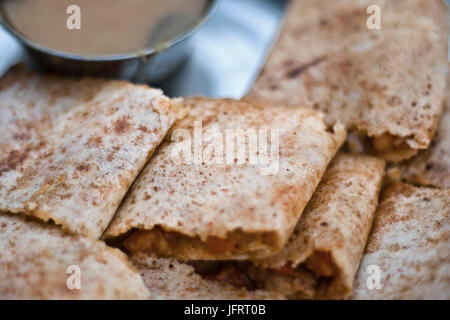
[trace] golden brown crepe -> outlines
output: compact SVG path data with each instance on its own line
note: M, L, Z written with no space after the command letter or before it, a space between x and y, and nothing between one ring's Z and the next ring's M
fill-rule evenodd
M187 264L178 262L177 260L170 258L159 258L142 253L137 253L131 256L132 261L140 271L145 284L150 292L150 299L165 300L242 300L284 299L282 294L271 292L266 292L262 290L250 291L243 288L237 288L230 284L222 282L210 281L202 278L200 275L196 274L193 267Z
M304 106L326 112L334 122L339 118L347 127L361 137L370 137L372 148L387 160L396 162L410 158L420 150L428 147L435 132L441 112L445 89L445 81L447 72L448 14L447 7L444 0L398 0L394 1L370 0L295 0L290 3L284 28L256 83L248 96L252 98L281 105ZM381 30L370 30L367 26L367 20L372 16L366 12L370 5L378 5L381 13Z
M54 225L47 225L39 221L17 215L0 213L0 299L146 299L149 295L141 277L137 271L129 262L124 254L117 249L110 248L100 241L67 234ZM79 275L80 283L75 279Z
M417 188L407 184L396 183L387 190L377 211L374 224L362 262L356 278L352 299L450 299L450 190L443 190L428 188ZM379 269L380 288L376 290L376 270L367 269L371 266Z
M327 165L345 139L345 132L341 124L327 125L322 114L306 109L280 108L275 109L240 101L193 98L185 101L190 110L188 116L176 124L170 141L164 141L134 184L105 234L105 238L113 238L134 231L125 241L125 247L132 252L145 251L184 260L208 259L212 260L262 258L278 252L284 247L302 212L324 173ZM203 144L199 148L203 158L196 162L185 162L174 156L179 147L187 144L189 153L196 142L195 136L202 135ZM221 146L231 135L230 130L241 130L249 135L239 143L225 145L222 151L208 152L217 140ZM263 162L251 163L252 153L260 156L265 152L271 156L267 160L274 172L269 172ZM244 148L244 160L239 165L239 158L228 151L236 148ZM256 141L248 131L258 132L258 151L254 148ZM217 161L224 153L232 162L224 161L220 166ZM203 129L196 133L194 129L201 124ZM266 131L267 137L259 134Z
M25 214L56 223L72 233L98 238L106 228L127 190L156 147L161 141L176 119L180 102L167 99L161 91L123 82L94 79L71 79L33 74L20 67L15 67L0 80L0 175L0 211Z
M282 268L287 265L293 268L302 265L313 272L318 281L316 298L344 298L350 294L354 278L360 262L378 202L378 197L384 172L385 162L375 157L340 154L333 161L299 222L289 243L280 254L257 263L267 268L275 269Z
M325 298L332 299L343 299L351 293L352 284L362 256L376 207L381 183L384 172L384 161L372 157L340 154L333 161L305 210L288 243L281 253L262 260L250 261L194 261L190 262L199 274L206 278L230 283L236 286L281 293L288 298L299 299Z

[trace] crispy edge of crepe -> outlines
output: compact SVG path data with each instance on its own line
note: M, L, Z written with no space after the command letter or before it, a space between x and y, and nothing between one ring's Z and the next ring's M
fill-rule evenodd
M0 257L0 299L123 299L147 299L149 294L138 271L128 260L124 253L116 249L108 247L101 241L67 234L55 225L49 225L29 217L14 214L0 213L0 244L1 248ZM68 289L68 283L76 284L70 281L69 277L77 272L75 267L79 268L81 289Z
M389 176L391 180L395 181L400 179L409 183L422 186L427 186L450 189L450 100L450 78L447 81L447 97L443 107L444 111L439 124L436 134L427 150L420 151L418 155L406 162L393 167L388 170Z
M287 105L291 102L324 111L334 118L342 121L349 131L366 138L369 143L369 150L389 161L398 162L411 158L420 150L427 148L436 131L441 111L444 94L440 84L447 74L448 8L443 0L430 1L420 0L404 3L373 1L346 1L298 0L291 1L285 20L285 25L278 40L253 88L246 97L250 99L266 100ZM383 57L385 49L377 49L380 44L376 44L375 48L362 56L358 52L372 41L378 41L375 34L377 30L372 31L375 40L361 38L368 18L366 12L367 6L375 4L381 6L383 35L391 29L397 32L398 26L404 24L406 31L412 26L411 22L420 18L422 23L416 23L417 27L423 26L422 44L417 44L416 49L422 53L433 52L440 56L428 60L434 65L427 79L422 75L426 72L416 72L422 78L423 86L415 89L411 98L398 96L400 90L383 90L387 83L375 79L388 79L380 74L379 70L392 73L391 69L402 65L402 56L413 50L398 50L398 63L391 63L392 55ZM349 77L348 83L359 77L363 84L356 83L348 85L346 90L350 91L359 86L363 95L361 110L382 110L377 113L370 111L367 116L355 106L343 115L342 109L346 110L349 101L343 100L340 107L339 98L351 96L354 92L339 92L339 87L346 85L345 76ZM334 48L321 52L316 46L307 44L314 41L307 35L314 32L320 37L341 36L347 39L328 39L327 43L335 41ZM311 52L309 59L299 61L294 57L285 55L284 51L296 46L301 51ZM282 83L273 81L282 70L286 70L287 78L298 79L298 83ZM372 72L375 81L370 82L362 76L361 64L369 64L368 78ZM327 80L332 74L344 73L344 79ZM295 36L307 39L306 47L293 40ZM329 86L315 82L320 74L324 81L330 81ZM387 39L381 44L395 46L398 41ZM314 89L300 94L302 86ZM382 67L378 66L380 60L390 62ZM397 77L400 84L406 75ZM405 17L394 15L400 10ZM427 17L429 25L423 23L422 19ZM329 29L325 36L321 29ZM430 37L441 39L431 42ZM322 100L317 100L317 96L325 96ZM418 38L417 34L412 34L413 39ZM417 19L410 16L420 14ZM400 40L405 36L399 33ZM352 63L351 58L359 60ZM335 90L337 96L331 96ZM376 115L370 118L370 112ZM404 111L398 109L403 106Z
M38 113L35 118L19 117L15 118L10 114L5 114L17 122L16 127L12 124L10 128L11 133L0 140L8 152L0 161L0 176L2 196L0 200L0 211L33 216L47 222L51 221L61 226L66 231L94 238L99 238L110 222L126 191L177 118L181 118L185 112L181 98L172 100L164 96L161 91L144 85L134 85L121 81L85 78L79 79L64 78L56 75L42 75L29 71L22 65L15 65L0 80L0 89L3 94L20 95L20 103L24 103L22 112L28 116ZM68 112L82 130L74 142L65 141L54 133L63 123L49 123L45 120L61 116L66 120ZM113 101L99 110L107 121L99 125L94 125L89 117L95 106L92 101L97 95L104 94L103 90L110 90L111 100L116 89L120 93L119 102ZM159 117L158 132L153 132L153 127L145 127L150 121L140 119L132 122L128 113L119 118L115 115L120 113L119 103L128 111L147 113L152 109L152 115ZM122 154L127 148L133 151L126 151L135 161L131 165L127 164ZM85 154L71 152L70 147L73 143L86 150ZM39 90L46 90L40 105L32 98L39 99ZM136 147L140 139L149 143L142 147L143 151ZM105 182L94 179L103 176L106 170L109 174ZM64 131L67 137L73 138L70 125ZM128 131L134 124L139 125L139 131L133 132ZM116 175L112 164L124 169ZM55 109L57 115L51 114L51 108ZM66 105L71 98L73 106ZM30 98L26 97L28 86ZM87 105L93 108L83 107L79 104ZM5 105L6 111L12 107ZM137 92L133 97L133 89ZM19 111L19 106L13 106Z
M280 253L269 258L251 262L227 261L197 261L191 262L197 273L212 281L219 281L245 286L248 281L256 283L255 287L270 292L277 292L290 299L344 299L351 293L354 277L357 271L371 226L378 201L378 196L384 172L385 161L374 157L345 154L341 153L333 160L304 212L287 245Z
M442 299L446 300L450 299L450 190L421 187L416 187L403 183L394 183L382 196L382 200L378 208L372 231L354 284L352 299ZM373 281L374 288L370 289L368 284L375 274L374 266L380 269L380 289L375 288L377 282Z
M311 195L335 153L344 140L346 132L338 122L331 126L327 125L324 115L311 110L286 108L284 115L280 106L276 111L263 105L228 99L218 99L192 98L185 101L192 112L172 129L192 127L192 123L200 114L209 123L216 121L220 111L227 115L231 112L236 112L236 117L246 117L250 111L256 122L255 127L272 125L269 120L261 124L260 116L271 116L273 112L283 115L283 122L287 115L296 116L305 119L302 124L292 124L292 130L303 130L298 136L311 132L305 143L307 147L314 139L314 146L307 157L315 157L306 174L303 167L298 169L310 184L301 183L303 190L297 185L277 180L264 180L265 185L271 181L281 185L277 186L268 185L271 193L268 197L273 197L273 193L280 188L277 200L282 207L284 215L293 214L292 223L281 227L277 225L286 220L277 219L277 224L261 222L264 228L258 229L250 221L245 225L238 223L238 230L234 221L227 226L222 224L213 228L202 224L193 231L190 221L183 220L184 226L188 226L189 230L171 222L151 221L146 216L145 208L134 209L135 204L140 202L142 197L152 198L153 190L133 198L133 191L144 187L153 188L148 180L162 175L149 174L157 165L167 162L158 158L162 152L168 152L168 144L164 143L160 146L159 151L151 160L138 179L116 215L104 238L109 239L126 235L125 247L132 252L150 250L155 254L174 257L181 260L211 259L215 260L236 258L241 259L258 256L263 257L280 251L288 239ZM288 144L283 152L290 152L298 143L290 131ZM187 172L194 172L191 165L181 173L183 177L173 177L173 181L180 182ZM234 203L231 205L245 213L252 213L249 208ZM157 185L158 191L170 192L166 188L177 188L170 185ZM230 173L223 172L216 176L220 179L227 179ZM222 202L216 201L219 207L224 203L231 200L224 198ZM235 183L236 191L239 196L239 188L246 187ZM197 203L196 195L188 203ZM208 209L219 212L222 208ZM159 209L161 200L154 207ZM185 180L185 189L190 180ZM228 252L228 248L239 252ZM174 191L174 200L178 192ZM225 196L218 194L215 198ZM227 251L221 254L222 248ZM170 175L169 170L164 175ZM302 153L303 158L307 153Z

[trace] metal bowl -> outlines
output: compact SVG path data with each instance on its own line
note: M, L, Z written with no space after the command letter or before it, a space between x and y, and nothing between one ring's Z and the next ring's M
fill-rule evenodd
M136 82L159 82L170 76L189 54L191 47L190 39L193 34L204 25L214 13L220 0L209 0L204 13L201 18L195 25L171 39L154 46L143 49L137 52L115 55L93 56L73 54L52 49L41 45L25 37L14 29L8 22L1 9L1 0L0 3L0 24L20 42L25 48L34 67L40 70L44 71L68 74L73 75L84 75L117 78L129 80Z

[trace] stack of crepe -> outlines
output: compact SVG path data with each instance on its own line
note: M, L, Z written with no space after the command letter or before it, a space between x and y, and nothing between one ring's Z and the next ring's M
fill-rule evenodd
M107 239L124 238L123 245L144 276L144 280L151 292L160 298L221 298L233 287L247 297L257 294L280 295L286 298L343 298L349 295L371 225L384 171L384 161L374 157L340 154L327 166L346 137L341 125L327 126L323 115L300 108L272 108L255 103L197 98L184 101L190 110L187 116L173 127L172 138L163 142L133 185L104 236ZM177 133L184 130L194 137L194 123L202 122L203 151L210 150L219 132L226 133L226 128L239 128L245 131L252 128L281 128L278 172L265 176L257 166L229 164L216 165L217 153L203 153L203 162L196 165L181 163L172 155L181 149ZM189 295L192 287L176 286L174 282L194 282L197 288L202 282L204 290L196 290L196 295ZM175 270L185 270L184 280L166 274L167 265L172 265ZM209 288L212 284L224 287L211 297ZM249 140L244 143L248 148Z
M289 4L284 28L250 94L243 100L195 98L169 99L156 89L112 80L76 79L39 75L14 67L0 82L0 201L0 269L0 298L77 299L352 299L450 299L450 207L448 149L448 108L443 106L446 93L448 17L443 0L356 1L292 0ZM367 28L367 6L376 5L380 9L382 31ZM73 289L73 281L78 267L82 273L81 287ZM386 162L390 179L384 179Z
M175 264L180 268L180 261L184 261L184 268L190 268L203 278L227 288L231 285L252 294L264 292L272 295L277 294L287 298L345 298L351 291L354 277L362 255L375 210L385 162L372 157L341 154L334 160L300 218L283 249L276 255L269 255L264 258L242 258L242 254L224 260L220 254L216 257L209 253L203 254L185 253L180 257L174 254L171 241L175 242L179 234L173 232L164 234L158 241L165 241L156 250L151 246L159 243L136 230L125 242L125 246L132 252L132 259L143 273L144 281L150 289L157 288L159 294L166 298L178 298L189 297L188 291L181 290L171 291L173 279L157 277L163 271L154 265L158 263L155 254L169 256L167 263ZM119 210L119 217L130 219L139 215L139 209L125 203L124 207ZM134 228L145 228L145 221L133 223ZM205 294L199 297L203 299L217 297ZM221 219L219 210L216 215L216 219ZM115 220L110 230L115 230ZM173 210L168 215L179 213ZM152 189L142 188L148 192ZM217 294L223 294L221 289Z
M164 97L161 91L116 81L85 79L79 80L50 76L41 76L27 72L22 66L17 66L0 80L0 126L2 131L0 137L0 211L22 214L53 222L69 232L93 238L99 238L105 230L127 190L150 156L177 118L177 113L182 111L179 102Z
M70 79L54 76L43 76L26 71L21 65L9 71L0 81L0 197L0 245L0 298L46 299L50 298L107 299L142 299L148 297L148 292L136 270L122 253L98 240L110 222L127 190L150 156L182 111L180 101L167 99L161 91L123 82L91 79ZM70 266L78 267L82 275L81 289L70 290L66 283L69 276L65 272L73 272Z

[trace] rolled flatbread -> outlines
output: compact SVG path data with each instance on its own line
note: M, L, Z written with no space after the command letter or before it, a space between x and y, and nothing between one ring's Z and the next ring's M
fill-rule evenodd
M241 101L195 98L184 101L190 109L188 116L174 126L170 141L163 142L132 187L105 234L107 239L126 235L125 247L132 252L150 252L183 260L209 259L213 260L261 258L277 253L284 247L303 210L323 175L327 166L345 138L345 131L339 123L327 124L323 115L312 110L287 108L268 108L264 106Z
M296 0L291 1L281 35L248 97L282 105L310 107L327 113L333 121L339 120L359 138L368 137L371 150L388 160L396 162L411 158L419 150L428 148L436 130L445 94L445 80L448 69L447 60L448 32L448 9L444 0L400 0L396 1L370 0ZM381 30L374 29L379 12Z
M144 282L150 293L149 299L160 300L267 300L284 299L283 295L279 293L269 292L262 290L249 291L242 287L237 288L230 284L222 282L210 281L195 273L194 268L190 265L178 261L172 258L160 258L142 253L136 253L131 256L132 261L141 273Z
M12 69L0 81L0 185L0 212L22 213L61 225L66 231L95 238L99 238L106 228L127 190L156 147L161 141L176 119L178 110L182 108L180 102L170 100L159 91L143 85L134 85L124 82L95 79L72 79L34 74L19 66Z
M359 265L369 233L378 201L378 197L384 172L385 162L375 157L340 154L331 164L298 224L290 241L281 253L257 263L267 268L276 269L294 268L301 266L313 272L317 280L317 289L314 298L346 298L351 292L353 281Z
M265 259L250 261L223 261L219 262L205 261L190 262L199 274L208 279L230 283L236 286L281 293L288 299L344 299L351 293L354 277L357 271L371 226L378 201L378 196L384 171L384 161L373 157L341 154L334 159L305 210L288 243L281 253Z
M108 247L101 241L67 234L58 227L17 215L0 213L0 299L144 299L148 298L149 294L139 273L119 250Z
M360 268L356 277L352 297L354 299L450 299L450 190L442 190L422 187L418 188L408 184L396 183L385 192L376 214L374 224Z

